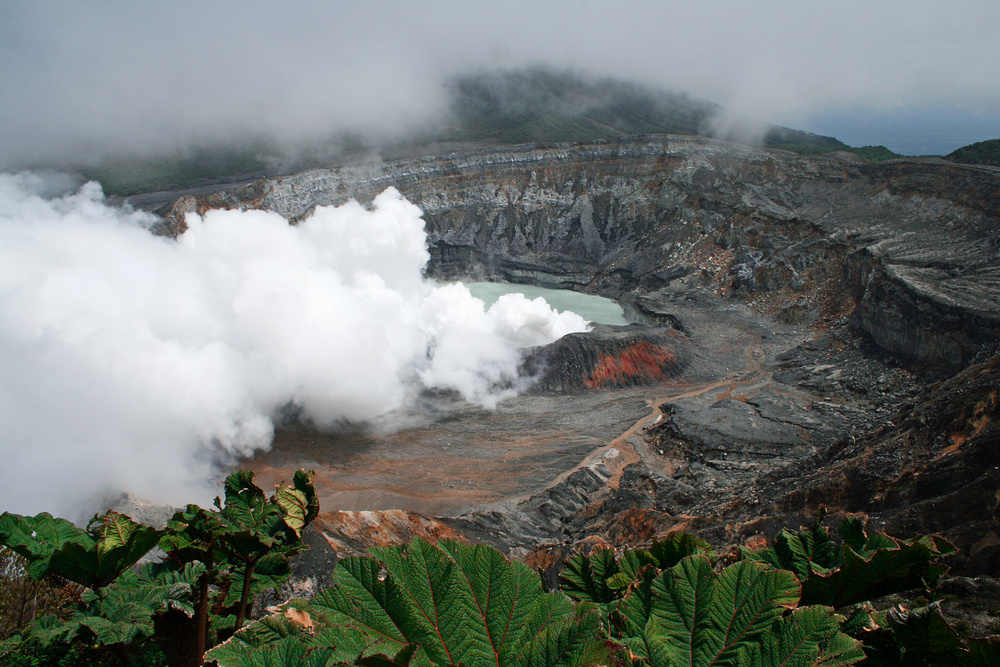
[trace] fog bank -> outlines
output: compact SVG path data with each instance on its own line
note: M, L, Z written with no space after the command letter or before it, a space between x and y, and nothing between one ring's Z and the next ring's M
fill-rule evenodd
M94 159L105 153L164 151L260 134L297 142L351 128L386 136L411 133L442 116L447 79L468 70L536 66L583 71L691 94L725 106L735 116L831 134L818 120L824 110L856 107L892 113L919 106L945 106L991 120L986 131L1000 131L1000 86L998 81L1000 4L990 0L944 3L929 0L817 3L770 0L748 3L713 0L697 3L632 1L460 3L441 0L372 3L303 1L288 5L250 0L238 4L189 0L160 3L42 1L0 3L0 87L5 105L0 118L0 167L47 160Z

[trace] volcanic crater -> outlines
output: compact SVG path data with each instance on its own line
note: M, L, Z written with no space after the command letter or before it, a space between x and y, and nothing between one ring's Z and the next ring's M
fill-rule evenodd
M469 150L375 165L310 171L209 195L181 197L166 217L161 234L183 231L185 214L214 208L267 209L298 222L317 206L370 200L390 185L424 210L432 278L523 283L603 295L620 301L633 324L571 335L526 354L524 370L538 377L532 389L487 411L449 395L426 395L413 413L331 434L297 423L279 429L272 449L244 462L265 484L287 478L296 468L314 469L323 509L318 542L342 554L417 535L457 535L541 560L580 542L598 540L635 544L681 526L722 544L741 544L799 523L824 503L835 515L863 511L900 536L939 531L961 547L958 569L999 575L1000 447L1000 170L926 158L869 163L849 153L807 157L707 139L658 135L614 142Z

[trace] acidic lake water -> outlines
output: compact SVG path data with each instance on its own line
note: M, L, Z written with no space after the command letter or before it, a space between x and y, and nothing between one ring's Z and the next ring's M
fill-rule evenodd
M594 323L614 325L626 325L630 323L625 319L622 308L613 300L593 295L583 294L568 290L550 289L526 285L481 282L479 283L465 283L472 295L484 301L488 309L502 295L512 293L521 293L531 300L541 296L550 306L559 311L571 311Z

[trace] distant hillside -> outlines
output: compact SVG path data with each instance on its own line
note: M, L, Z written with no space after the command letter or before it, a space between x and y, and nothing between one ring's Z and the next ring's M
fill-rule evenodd
M995 139L978 142L968 145L958 149L944 158L952 161L973 164L979 164L996 166L1000 166L1000 139Z
M771 126L765 136L764 143L765 147L783 149L802 154L822 154L837 151L851 150L848 145L832 137L818 135L800 130L796 130L779 126Z
M457 77L447 85L453 119L443 135L446 140L487 141L508 144L516 143L586 141L642 134L667 134L706 135L712 116L722 110L718 105L671 93L655 93L638 85L610 79L589 79L577 74L535 68L524 70L487 72Z
M445 85L449 114L438 123L400 143L384 144L374 138L347 131L334 132L293 153L261 137L238 144L202 147L169 155L112 159L93 165L75 167L84 177L101 181L108 194L123 195L292 173L310 168L336 166L376 153L393 156L435 151L435 144L457 142L484 144L559 143L617 139L628 136L662 134L713 136L713 120L725 110L719 105L680 94L613 79L540 68L480 72L455 77ZM883 147L853 149L837 139L779 126L757 124L764 146L807 155L851 150L873 161L894 155Z
M184 187L242 178L253 178L272 174L268 156L273 152L263 145L253 144L242 146L218 146L149 157L125 157L104 160L100 164L77 168L85 179L100 181L107 194L125 195Z
M486 141L508 144L535 142L552 143L595 140L650 134L713 135L712 120L725 110L717 104L668 91L659 91L637 84L611 79L592 78L572 72L558 72L543 68L475 73L457 77L448 86L453 120L444 133L445 140ZM850 148L837 139L779 126L765 125L764 146L806 154L820 154Z
M896 159L904 157L903 155L896 153L884 146L880 145L876 146L853 147L848 149L850 151L873 162L878 162L891 159Z

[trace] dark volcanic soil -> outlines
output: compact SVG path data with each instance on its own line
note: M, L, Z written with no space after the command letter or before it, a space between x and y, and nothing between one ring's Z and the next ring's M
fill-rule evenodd
M298 468L314 469L323 511L400 509L434 515L458 514L491 503L537 493L650 412L642 390L624 390L580 395L569 401L553 396L523 396L506 401L491 412L450 397L427 397L436 414L430 423L383 434L360 431L324 434L303 426L278 431L272 450L246 463L265 481L284 479Z

